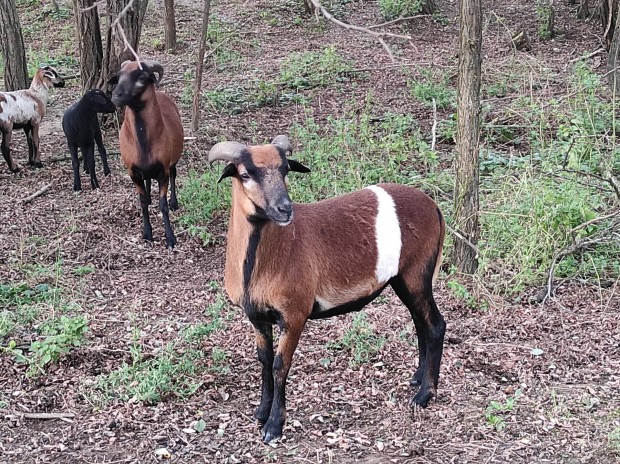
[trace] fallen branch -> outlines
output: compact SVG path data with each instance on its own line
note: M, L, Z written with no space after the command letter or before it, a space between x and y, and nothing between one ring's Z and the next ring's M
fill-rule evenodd
M22 200L22 204L27 204L31 202L31 201L47 192L52 186L52 183L49 183L31 195Z
M432 99L433 111L433 122L431 130L432 136L432 140L430 149L433 151L435 150L436 140L437 118L437 109L436 102L435 98Z
M613 220L607 228L591 236L580 239L574 237L573 243L558 252L554 257L548 272L547 285L547 290L541 304L545 304L546 301L553 296L553 279L556 266L559 261L565 257L570 255L576 252L585 250L595 245L603 245L609 243L617 243L620 239L620 220ZM616 212L587 221L573 228L570 232L573 233L589 225L608 219L616 218L620 219L620 209Z
M352 25L341 21L332 16L321 4L318 0L307 0L313 7L318 16L318 12L329 21L347 30L351 30L365 33L374 37L384 48L392 61L396 61L391 51L384 40L385 37L398 38L408 40L412 40L411 36L386 32L378 32L365 27Z
M569 61L569 64L571 64L579 61L588 59L605 52L605 48L600 48L595 51L590 53L590 54L578 57L573 59Z
M18 413L18 415L24 418L29 419L47 420L62 419L70 419L75 417L75 414L68 412L64 413Z

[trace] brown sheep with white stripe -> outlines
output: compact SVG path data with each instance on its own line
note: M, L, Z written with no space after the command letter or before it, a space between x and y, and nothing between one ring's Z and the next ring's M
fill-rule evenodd
M209 152L209 161L223 160L228 162L220 179L232 176L232 204L228 233L225 278L226 290L233 303L242 307L254 326L259 360L262 364L262 397L254 416L263 424L263 441L268 442L281 436L285 417L285 386L293 355L307 320L323 318L360 310L390 285L411 313L419 340L419 364L411 383L419 388L411 403L424 406L436 395L445 329L445 323L434 301L432 287L440 266L445 230L444 219L437 205L424 193L412 187L393 184L382 184L312 204L292 204L287 191L287 175L290 171L309 172L301 163L285 158L291 147L285 136L279 136L270 144L250 147L234 142L217 143ZM274 358L272 324L277 324L282 332Z
M9 148L13 129L23 129L26 135L29 149L29 159L28 164L38 168L42 167L39 146L39 126L46 112L49 89L53 87L64 87L64 81L53 67L43 64L37 71L31 83L30 88L11 92L0 92L0 131L3 135L1 148L2 154L12 172L18 172L20 167L12 160Z

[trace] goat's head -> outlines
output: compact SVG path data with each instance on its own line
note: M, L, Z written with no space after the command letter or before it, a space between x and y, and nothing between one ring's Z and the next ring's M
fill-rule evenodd
M161 82L164 73L162 65L155 61L126 61L121 64L121 67L117 75L110 79L109 84L116 85L112 95L112 101L118 106L143 106L142 96L147 89Z
M116 109L114 104L106 94L102 91L98 89L93 89L87 92L85 96L91 107L93 109L98 113L113 113Z
M64 87L65 85L64 81L59 74L56 69L46 64L42 64L38 70L36 76L43 85L45 85L48 89L52 87Z
M232 176L238 181L243 193L243 198L237 199L245 215L249 218L256 220L272 220L282 226L288 225L293 219L293 206L287 191L287 176L290 171L305 173L311 171L296 160L287 159L286 154L292 151L287 136L279 135L269 144L249 147L237 142L222 142L213 146L209 153L209 161L223 160L228 162L219 180Z

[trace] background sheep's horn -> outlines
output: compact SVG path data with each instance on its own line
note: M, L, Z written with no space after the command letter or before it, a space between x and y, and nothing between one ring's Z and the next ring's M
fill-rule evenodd
M292 148L288 139L287 136L283 135L278 135L273 139L272 144L277 146L284 150L285 153L289 153L288 152L292 153Z
M213 146L209 152L208 157L208 161L211 163L218 160L223 160L228 162L232 162L236 160L240 153L246 146L240 143L236 142L219 142Z
M163 66L158 62L156 61L146 60L142 62L144 65L148 66L149 70L149 72L154 73L158 73L159 76L157 80L157 84L159 84L163 78L164 72Z

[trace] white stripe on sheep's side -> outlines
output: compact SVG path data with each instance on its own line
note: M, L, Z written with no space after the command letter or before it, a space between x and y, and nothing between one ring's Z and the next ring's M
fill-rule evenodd
M378 208L375 226L375 232L377 247L377 261L375 273L377 281L381 284L385 283L391 278L398 274L402 243L400 226L393 197L387 191L380 187L376 186L370 186L366 188L375 193L378 203Z

